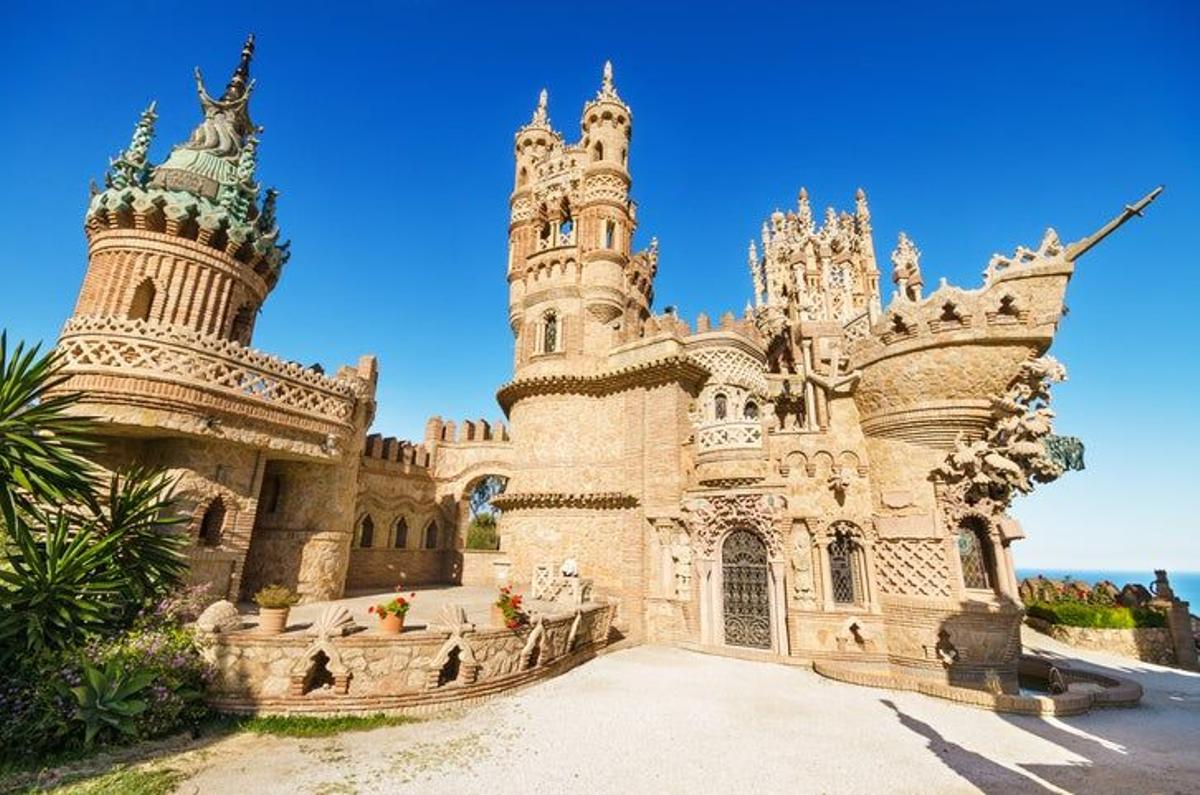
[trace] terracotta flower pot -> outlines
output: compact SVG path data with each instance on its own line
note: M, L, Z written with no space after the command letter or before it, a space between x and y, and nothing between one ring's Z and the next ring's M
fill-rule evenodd
M490 624L497 627L507 627L506 620L503 610L497 605L493 603L491 606Z
M259 607L259 614L260 619L259 626L259 632L263 634L280 634L285 631L290 608L271 608Z
M404 626L404 615L393 613L388 613L380 620L379 627L381 632L388 634L400 634Z

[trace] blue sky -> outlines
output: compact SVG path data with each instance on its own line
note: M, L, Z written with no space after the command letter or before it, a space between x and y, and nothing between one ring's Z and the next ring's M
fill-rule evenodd
M127 142L138 113L152 98L160 102L155 161L186 137L199 116L190 74L194 64L220 89L233 66L246 31L258 33L253 118L263 126L260 177L281 190L279 217L295 253L259 321L255 345L283 357L333 366L373 352L382 360L377 431L420 438L426 416L498 417L493 390L511 375L511 337L506 325L505 242L513 131L526 120L545 85L555 126L576 138L581 105L596 90L606 57L636 120L630 157L644 246L654 234L662 244L657 307L674 303L685 317L741 308L750 295L744 250L765 217L807 185L815 207L851 208L858 185L869 194L881 262L903 228L922 247L925 277L974 287L990 254L1037 243L1048 225L1068 241L1083 236L1160 182L1168 188L1146 218L1132 223L1084 258L1068 293L1070 312L1052 351L1071 372L1056 394L1059 430L1085 439L1089 465L1015 507L1030 537L1017 548L1018 565L1200 569L1195 500L1198 405L1196 297L1200 224L1200 12L1196 3L924 4L902 11L893 4L563 4L540 6L460 3L224 4L218 8L166 2L75 4L8 2L0 12L0 137L6 154L0 216L0 324L18 338L52 340L72 307L86 261L81 225L88 183Z

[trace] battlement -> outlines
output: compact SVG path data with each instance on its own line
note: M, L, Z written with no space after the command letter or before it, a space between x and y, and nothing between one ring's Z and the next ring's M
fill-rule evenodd
M484 419L464 420L460 423L444 420L441 416L430 417L426 425L425 444L429 446L437 444L457 444L502 443L511 440L506 424L501 421L490 422Z
M364 458L402 463L428 470L432 463L432 457L430 451L423 445L418 445L408 440L402 440L395 437L385 437L377 433L368 435L365 440L363 454Z
M653 315L645 320L642 325L641 336L646 337L667 333L683 338L714 332L726 332L739 335L758 345L763 345L762 335L756 325L753 312L748 308L740 318L728 311L722 314L715 325L707 313L698 313L694 324L672 312Z

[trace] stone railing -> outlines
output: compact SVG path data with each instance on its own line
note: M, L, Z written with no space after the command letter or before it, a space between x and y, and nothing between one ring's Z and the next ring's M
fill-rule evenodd
M450 706L470 704L561 673L593 657L607 645L615 606L607 603L588 603L552 614L532 615L529 623L512 629L462 622L450 627L439 623L393 635L351 625L322 631L322 620L272 636L245 629L203 635L205 652L216 673L207 698L216 710L237 713L335 715L391 713L426 713Z
M171 382L213 390L231 399L266 403L273 407L301 413L328 423L348 425L352 419L356 396L352 384L330 378L294 362L287 362L225 339L202 336L186 328L103 316L78 316L66 322L57 348L67 375L96 373L126 375L150 381Z
M698 452L702 453L719 450L758 449L762 447L763 439L761 422L757 420L750 421L722 421L706 423L698 427L696 436Z

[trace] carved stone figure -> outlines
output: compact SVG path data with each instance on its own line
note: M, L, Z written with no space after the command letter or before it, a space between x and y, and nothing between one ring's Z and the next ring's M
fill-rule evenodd
M683 531L677 533L671 548L671 553L674 566L675 597L681 599L689 599L691 595L691 585L693 565L693 555L689 535Z
M801 602L812 602L815 597L813 573L813 561L810 535L806 528L798 528L795 533L791 562L792 572L792 586L793 598Z

